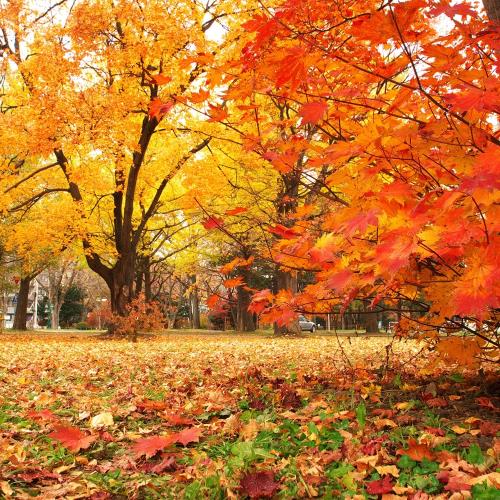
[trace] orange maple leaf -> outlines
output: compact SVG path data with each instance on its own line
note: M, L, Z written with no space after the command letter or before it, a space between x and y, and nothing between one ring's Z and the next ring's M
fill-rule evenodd
M240 276L238 276L238 277L230 279L225 280L224 282L224 286L227 288L233 288L238 287L244 284L244 279Z
M421 461L425 458L429 460L433 460L434 454L430 448L425 444L419 444L415 439L409 439L408 441L409 449L400 449L395 452L399 455L407 455L413 460L417 461Z

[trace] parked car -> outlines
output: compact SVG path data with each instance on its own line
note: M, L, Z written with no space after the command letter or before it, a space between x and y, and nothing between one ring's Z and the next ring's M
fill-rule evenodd
M315 332L317 328L316 324L312 321L308 320L307 318L303 316L299 316L299 325L302 331L308 331L312 333L314 333Z

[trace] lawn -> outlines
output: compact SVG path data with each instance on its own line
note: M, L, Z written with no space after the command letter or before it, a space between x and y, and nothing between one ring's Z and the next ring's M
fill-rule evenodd
M9 498L173 498L197 499L249 498L387 498L474 498L485 500L499 498L499 398L496 392L494 367L478 376L438 367L433 363L433 355L414 342L380 338L318 336L289 339L227 334L197 335L193 333L156 336L141 339L137 344L91 336L64 334L44 335L42 340L26 335L0 334L0 493Z

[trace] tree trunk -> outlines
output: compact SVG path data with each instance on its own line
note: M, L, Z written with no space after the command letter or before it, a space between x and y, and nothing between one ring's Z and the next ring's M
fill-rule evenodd
M149 257L145 259L144 276L144 287L145 301L149 303L150 302L152 301L152 294L151 273Z
M488 16L491 21L496 22L500 22L500 0L483 0L483 4Z
M59 327L59 318L60 310L62 306L62 302L60 298L56 296L57 297L53 297L52 302L51 321L51 325L52 329L56 329L56 331Z
M297 292L297 278L289 272L277 268L275 275L275 293L284 290L291 292L292 295ZM296 335L302 333L297 319L289 324L281 326L277 323L274 323L274 335L282 335L287 334Z
M24 277L26 278L21 278L14 320L13 325L13 330L20 330L24 331L27 330L27 312L28 304L29 292L31 277Z
M364 315L365 323L365 327L366 333L378 333L379 331L378 326L378 322L377 313L373 311L373 312L368 311L366 304L364 304L364 311L367 311Z
M190 279L192 284L194 285L190 293L189 297L189 301L191 316L191 325L193 329L200 329L201 327L200 319L199 300L198 290L196 286L196 275L192 275Z
M237 305L236 330L240 332L251 332L255 331L256 327L253 313L247 311L251 301L251 296L249 291L241 286L237 288ZM245 281L246 283L246 278L244 275Z

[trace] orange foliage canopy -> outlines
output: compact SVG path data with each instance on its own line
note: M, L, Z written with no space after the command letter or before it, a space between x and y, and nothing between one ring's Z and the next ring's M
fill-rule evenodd
M294 161L285 162L288 176L301 169L313 180L324 178L312 213L302 217L291 214L287 225L274 226L269 230L278 237L273 253L283 269L313 271L317 281L286 301L267 293L256 295L254 309L268 313L268 319L276 322L275 306L283 317L291 317L290 312L328 312L335 306L344 307L355 299L364 300L374 311L394 308L402 300L411 305L402 313L409 318L414 307L427 314L418 320L422 329L453 323L464 328L480 324L476 332L492 340L500 306L499 188L499 141L495 132L499 89L494 51L498 46L498 29L467 4L435 0L411 0L399 3L342 0L327 10L324 0L287 0L274 10L264 10L245 25L250 37L239 62L239 73L231 66L233 81L226 97L239 105L251 102L256 112L242 115L230 114L228 120L246 124L246 143L275 169L283 172L283 153L294 142ZM282 111L279 117L267 111L269 99ZM295 132L293 137L280 134L287 126Z

